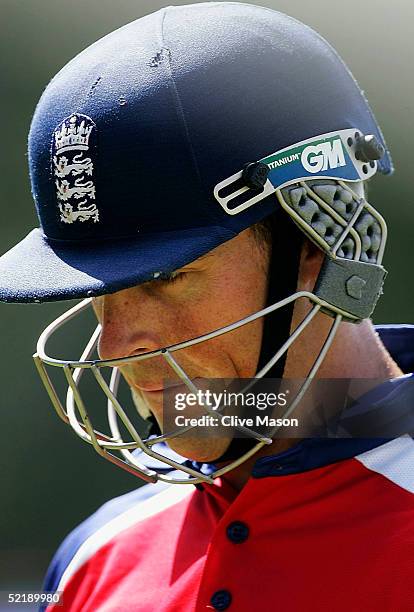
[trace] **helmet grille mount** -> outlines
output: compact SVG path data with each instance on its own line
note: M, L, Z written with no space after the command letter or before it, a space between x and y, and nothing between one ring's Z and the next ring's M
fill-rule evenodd
M376 149L378 155L380 151L379 146L375 149L373 136L364 136L356 129L346 129L314 136L267 155L256 162L247 164L244 169L219 182L214 189L214 196L227 214L237 215L277 190L300 181L310 180L317 177L354 182L369 179L378 171L374 153L369 151ZM361 143L364 144L365 158L361 157ZM369 153L372 158L369 162L366 158Z

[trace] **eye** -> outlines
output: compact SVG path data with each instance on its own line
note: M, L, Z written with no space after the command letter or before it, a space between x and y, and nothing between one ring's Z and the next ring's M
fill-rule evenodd
M165 283L169 285L171 285L183 279L187 274L186 272L174 271L170 273L163 273L155 280Z

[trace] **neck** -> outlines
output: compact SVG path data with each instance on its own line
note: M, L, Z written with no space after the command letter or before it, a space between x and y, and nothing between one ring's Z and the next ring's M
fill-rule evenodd
M386 379L400 377L403 373L382 344L372 324L368 319L359 324L345 323L341 324L325 359L316 375L317 378L337 378L372 379L374 387L376 379ZM298 340L290 348L286 362L284 378L301 379L306 377L322 347L333 321L325 315L321 314L316 317ZM241 490L246 483L256 460L261 457L280 453L297 444L299 440L295 439L275 439L271 446L262 447L254 456L237 468L224 476L225 480L237 490Z
M371 321L365 320L358 324L345 322L341 323L326 357L316 375L317 378L368 378L375 379L400 377L403 373L383 345ZM310 370L325 341L334 320L324 315L319 313L305 331L299 341L293 344L289 352L285 369L285 378L305 378Z

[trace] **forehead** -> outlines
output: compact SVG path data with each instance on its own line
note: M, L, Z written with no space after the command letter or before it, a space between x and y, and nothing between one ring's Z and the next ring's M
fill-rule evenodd
M137 287L150 286L157 286L164 280L168 279L175 273L200 269L207 270L212 269L227 272L231 270L239 272L243 270L247 272L251 268L257 269L257 258L261 256L261 250L257 248L261 242L251 228L248 228L222 244L194 260L189 262L181 267L164 273L160 273L159 277L140 284L130 288L124 289L113 293L120 294L129 291Z

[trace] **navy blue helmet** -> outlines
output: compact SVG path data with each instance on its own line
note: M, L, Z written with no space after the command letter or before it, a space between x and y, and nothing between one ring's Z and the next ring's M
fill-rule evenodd
M0 301L37 302L83 298L87 299L46 328L39 341L35 362L57 413L83 439L109 460L147 480L171 480L163 470L145 466L135 448L186 473L178 482L208 481L241 463L273 438L250 430L250 441L232 445L224 458L228 465L209 474L155 450L158 437L145 439L135 428L117 398L119 370L125 362L162 356L191 391L196 388L174 357L177 352L266 315L257 377L282 377L287 349L319 310L336 319L308 378L314 377L342 320L358 322L370 316L382 289L385 272L382 263L387 231L383 218L365 198L363 182L379 172L389 175L394 168L384 139L363 92L338 54L318 33L293 18L267 8L235 2L210 2L161 9L109 34L83 51L64 67L47 86L36 108L29 134L29 161L32 190L40 225L0 259ZM266 309L211 333L141 355L105 361L92 357L99 337L99 326L79 359L68 361L48 356L45 343L58 327L88 306L90 298L128 288L172 273L264 219L269 221L274 237L269 273L268 299ZM99 433L92 425L77 383L88 369L106 395L110 434ZM314 291L295 291L301 242L305 235L326 254ZM65 403L61 402L45 367L51 365L63 368L69 386ZM293 334L289 333L294 300L306 297L313 309ZM306 381L287 411L291 413L306 390ZM120 419L132 438L124 441L116 421ZM100 372L105 367L114 368L109 383ZM137 408L144 415L138 397Z
M267 197L270 187L251 205L234 215L217 197L216 185L252 164L288 147L287 159L295 143L318 140L323 135L344 130L374 137L383 154L374 166L385 175L393 170L381 131L360 88L335 50L315 31L291 17L269 9L241 3L211 2L162 9L135 21L102 38L75 57L50 82L38 103L29 134L29 159L31 183L40 225L0 260L0 300L24 302L57 300L108 293L152 279L156 273L167 273L199 257L265 217L280 206L276 197ZM344 165L340 173L319 170L317 161L309 173L299 160L287 176L270 176L273 187L301 177L332 176L346 180L351 176ZM273 158L268 162L274 175L281 169L273 164ZM355 159L347 159L348 170Z

